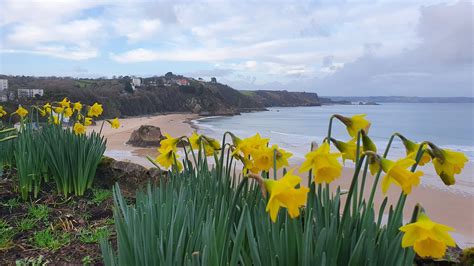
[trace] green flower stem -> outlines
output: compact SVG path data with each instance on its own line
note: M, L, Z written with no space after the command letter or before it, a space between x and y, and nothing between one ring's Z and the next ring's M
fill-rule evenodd
M11 131L15 131L17 129L13 127L12 128L4 129L5 130L0 130L0 134L7 133Z
M333 120L335 117L335 115L332 115L330 118L329 123L327 137L325 140L327 140L329 143L330 138L331 140L332 126Z
M349 211L351 199L358 181L358 177L361 169L362 167L362 163L364 159L367 155L363 154L360 159L360 160L356 166L352 180L348 194L345 204L342 217L341 220L341 225L340 229L344 228L344 224L347 218L345 218L349 215Z
M370 207L373 203L374 198L375 196L375 192L378 185L379 180L382 172L382 169L380 168L375 177L372 187L370 196L368 202L367 206L370 208ZM385 150L383 156L383 158L386 158L393 142L394 138L400 134L398 133L393 133L388 142Z
M362 179L360 192L359 199L359 208L361 207L362 203L363 195L366 179L367 174L368 170L368 165L369 165L368 161L370 160L366 160L364 167L364 169Z
M100 128L99 135L100 137L102 134L101 135L103 128L105 121L104 119L103 121ZM62 124L62 115L61 117L61 126Z
M356 157L355 164L357 165L359 160L360 154L360 149L361 135L361 131L358 131L357 136Z
M274 173L273 177L275 181L277 178L277 165L276 163L277 151L275 148L273 151L273 169L274 170L273 173L274 171L273 175Z
M18 137L18 135L14 135L10 136L0 139L0 142L2 142L10 140Z
M190 146L190 151L192 155L193 159L193 161L197 168L197 162L195 154L193 149L192 148L190 140L187 136L186 139L188 142Z
M226 131L223 135L221 147L222 151L221 150L221 155L220 162L218 166L217 172L221 174L222 175L224 170L223 163L224 159L224 155L226 140L226 136L233 134L229 131ZM229 148L230 150L230 147Z

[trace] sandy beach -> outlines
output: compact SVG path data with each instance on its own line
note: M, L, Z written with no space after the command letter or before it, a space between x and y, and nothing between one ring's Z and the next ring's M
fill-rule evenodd
M414 189L407 199L404 216L406 221L409 220L414 206L418 203L420 203L432 219L440 223L446 224L456 229L453 235L456 240L461 247L474 246L474 214L473 210L474 202L474 197L472 193L458 193L454 190L450 189L443 190L425 185L420 185ZM154 166L144 157L149 156L153 158L157 155L156 148L138 148L126 144L133 130L137 129L142 125L152 125L160 127L163 133L167 133L173 136L189 135L195 130L189 122L199 116L195 114L169 114L167 115L147 116L121 119L121 127L118 129L111 129L109 125L105 123L102 133L107 139L107 148L106 155L119 160L126 160L140 164L146 167L150 167ZM353 168L346 167L341 177L330 186L335 189L339 184L343 190L349 188L353 173ZM388 194L391 203L397 200L400 192L398 187L392 186ZM377 210L384 197L379 187L376 194L375 202ZM91 127L92 130L99 131L102 122L98 122L95 126ZM368 177L366 184L371 187L373 181L373 177ZM469 165L464 174L468 174L472 173L472 165ZM427 174L424 178L436 178L438 177ZM306 184L306 177L302 183Z

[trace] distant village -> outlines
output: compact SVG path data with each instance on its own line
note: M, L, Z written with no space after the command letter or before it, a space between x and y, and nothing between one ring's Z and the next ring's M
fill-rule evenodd
M163 86L167 87L174 86L187 86L191 85L191 82L207 83L217 83L217 79L213 76L208 82L202 78L196 79L173 74L171 71L162 76L157 76L145 78L137 77L135 76L127 77L114 77L111 79L128 79L127 85L133 92L143 87L159 87ZM18 100L28 98L41 98L44 94L44 88L9 88L8 78L2 78L0 81L0 102L4 102ZM85 80L83 79L77 78L77 80Z

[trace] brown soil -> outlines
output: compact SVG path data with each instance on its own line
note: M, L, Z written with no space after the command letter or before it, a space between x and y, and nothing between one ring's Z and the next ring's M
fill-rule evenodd
M83 265L85 257L89 256L89 263L96 265L102 265L100 245L96 243L87 243L81 239L81 231L86 230L92 231L98 228L109 228L110 235L108 240L115 244L116 240L113 228L113 213L112 209L113 201L111 196L101 202L92 202L93 196L92 190L87 191L86 195L82 197L71 196L67 198L57 193L53 184L45 184L42 193L36 198L25 202L18 198L17 187L15 180L0 178L0 219L14 229L14 235L6 246L0 246L0 265L15 265L16 260L28 258L38 258L40 255L52 265ZM69 242L56 249L41 248L35 243L34 238L35 233L49 228L55 234L59 235L65 233L69 234ZM22 219L34 217L29 212L30 206L40 204L49 207L49 215L44 219L39 220L35 219L34 226L29 230L21 231L17 225ZM18 199L17 204L10 204L13 200Z

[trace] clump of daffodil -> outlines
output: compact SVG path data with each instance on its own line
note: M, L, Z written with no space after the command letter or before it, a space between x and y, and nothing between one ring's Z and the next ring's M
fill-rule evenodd
M465 165L468 161L468 159L464 153L454 151L447 149L441 149L434 145L430 144L433 154L433 164L437 174L439 175L443 182L447 185L451 185L455 184L455 179L453 175L460 174Z
M400 227L400 231L405 232L402 241L402 247L404 248L412 246L417 254L422 257L442 258L445 254L448 245L452 247L456 245L454 240L448 232L455 230L448 226L434 222L424 213L421 213L417 221L413 223Z
M87 116L92 117L97 117L101 115L103 111L102 105L97 103L95 103L91 106L90 106L88 111Z
M178 167L178 172L182 170L183 166L180 161L176 159L180 157L176 154L176 149L169 145L164 147L163 146L158 149L159 155L155 160L158 164L168 170L171 166L176 164L177 169Z
M247 157L247 156L251 155L252 152L268 145L269 139L265 138L261 138L260 134L257 133L257 134L251 137L243 139L239 139L239 138L233 135L232 136L233 143L235 147L234 152L233 150L233 155L238 154L239 154L243 157Z
M341 153L330 153L330 146L328 142L324 142L321 146L314 151L309 152L305 155L306 159L300 167L300 171L309 171L311 168L315 183L330 183L340 176L342 172L342 166L337 158L341 156Z
M4 109L3 106L0 106L0 118L1 118L7 115L7 113Z
M356 161L357 149L357 140L358 139L354 138L346 142L340 141L333 139L331 139L334 144L338 150L342 153L342 157L344 164L346 160L350 160L354 162ZM360 152L359 150L359 154L360 156Z
M107 121L111 126L112 128L116 129L120 128L120 122L117 117L112 120L107 120Z
M307 195L309 191L309 188L303 186L299 188L294 188L300 183L302 179L300 177L293 174L294 168L285 174L281 179L277 180L268 179L264 179L264 185L270 196L267 204L266 211L270 213L270 217L273 222L276 222L278 214L280 207L287 208L289 214L291 218L295 218L299 216L300 212L299 207L304 206L307 200Z
M391 183L393 183L401 187L404 194L410 194L413 187L419 185L420 181L420 177L424 174L420 171L412 172L407 169L416 163L412 158L406 158L400 159L394 162L390 160L384 158L380 158L380 162L382 169L386 174L383 179L382 184L381 183L383 193L386 194Z
M421 145L410 140L399 134L398 135L404 144L406 151L406 153L407 157L411 158L415 160L416 160L416 156ZM423 148L423 153L418 165L422 166L426 164L431 160L431 156L429 154L427 149Z
M367 135L365 131L361 131L362 139L362 147L364 152L369 151L375 153L377 152L377 148L375 144L373 142ZM379 164L374 156L370 156L368 157L369 167L370 173L373 175L378 174L376 173L380 170L380 166Z
M28 110L27 110L20 105L17 110L13 113L11 114L16 114L20 116L22 118L26 117L28 114Z
M86 127L82 124L78 122L76 122L73 127L73 130L76 135L80 135L85 134L86 130Z
M368 133L371 124L366 118L365 120L366 114L358 114L351 117L347 117L340 115L334 115L334 118L335 117L341 121L346 127L347 131L351 137L357 138L358 132L362 130Z
M220 150L221 146L219 142L212 138L202 135L195 133L197 132L192 132L194 133L189 137L189 141L192 149L196 150L199 149L201 144L204 146L205 154L208 156L213 155L216 150Z
M232 155L244 164L244 171L249 171L253 173L257 173L263 171L269 171L270 168L275 167L278 169L289 165L288 160L292 155L292 154L282 149L275 145L268 147L269 139L263 138L257 133L257 134L249 138L241 139L232 134L231 134L234 145ZM275 161L277 165L274 165Z

